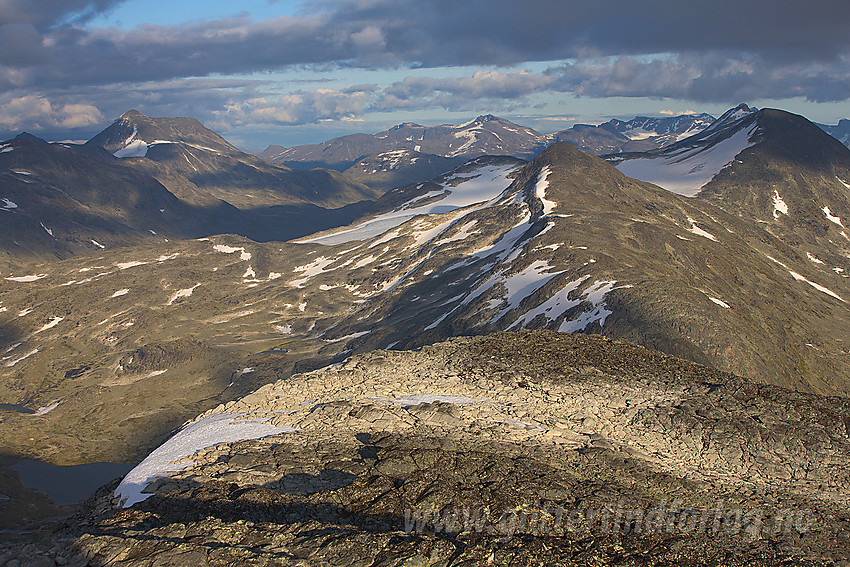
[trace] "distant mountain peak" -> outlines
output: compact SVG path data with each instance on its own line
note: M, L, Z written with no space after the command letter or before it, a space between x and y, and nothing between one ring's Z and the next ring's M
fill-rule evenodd
M404 122L392 127L389 131L394 131L401 130L407 128L424 128L424 126L414 122Z
M149 117L134 109L124 113L102 132L87 142L87 144L101 146L117 157L146 157L149 148L156 145L173 144L182 144L209 149L213 151L231 154L240 152L218 134L208 129L198 119L186 117Z
M751 107L744 103L741 103L735 107L730 109L718 118L716 122L707 129L716 129L718 126L728 124L758 111L757 107Z
M27 141L47 144L48 142L45 140L28 132L24 131L15 136L14 140L23 140Z

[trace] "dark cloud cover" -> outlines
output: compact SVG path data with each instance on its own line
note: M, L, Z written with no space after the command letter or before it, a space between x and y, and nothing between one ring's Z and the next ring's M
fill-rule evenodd
M0 0L0 25L10 23L22 23L29 24L42 30L46 30L60 24L69 23L81 24L87 21L92 17L120 4L123 0Z
M184 107L232 124L275 123L295 124L350 117L361 112L424 108L467 109L487 100L498 111L541 93L570 93L590 97L657 97L709 102L798 97L814 101L842 101L850 97L850 8L848 0L697 1L569 0L327 0L305 4L297 14L258 22L241 16L177 26L145 25L132 30L87 27L93 16L119 5L120 0L0 0L0 112L25 106L22 101L45 100L33 109L80 108L80 124L97 116L86 105L108 115L113 111L115 93L122 92L128 103L147 98L148 108L162 108L172 115ZM283 95L263 91L258 83L219 87L198 78L302 68L325 69L440 69L437 77L408 77L391 84L366 88L299 90ZM547 72L533 73L507 69L524 63L555 61ZM445 70L457 65L483 68L466 76L445 78ZM10 116L3 115L0 124L10 124Z

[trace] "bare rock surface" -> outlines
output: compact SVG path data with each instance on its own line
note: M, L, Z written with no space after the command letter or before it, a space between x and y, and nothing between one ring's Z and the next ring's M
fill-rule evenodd
M453 339L414 351L380 351L354 356L342 364L281 380L199 416L228 413L235 419L263 419L293 428L293 432L209 447L191 456L192 466L150 484L150 498L123 510L111 487L88 502L87 509L51 537L53 548L84 565L847 565L850 540L847 517L850 405L847 399L798 393L756 383L605 337L526 331Z

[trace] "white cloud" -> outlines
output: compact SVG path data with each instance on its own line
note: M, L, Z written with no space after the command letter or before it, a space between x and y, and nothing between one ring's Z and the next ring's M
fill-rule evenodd
M51 127L70 129L85 127L103 123L104 117L98 108L90 104L77 103L61 104L55 104L45 97L36 95L30 95L13 98L0 104L0 127L11 130L40 129Z

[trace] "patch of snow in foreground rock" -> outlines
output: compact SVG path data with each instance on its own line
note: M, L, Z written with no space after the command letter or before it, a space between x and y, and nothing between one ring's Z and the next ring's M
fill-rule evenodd
M390 401L406 406L438 402L442 402L460 405L485 402L490 400L483 398L478 399L462 396L452 395L432 394L418 393L416 394L410 394L391 399Z
M276 434L297 431L289 426L274 426L267 423L268 418L258 419L238 419L242 414L218 413L203 418L186 426L172 438L156 449L145 459L125 476L114 493L121 499L124 507L129 507L148 498L151 494L144 494L143 490L156 479L169 476L191 466L194 462L185 459L200 450L222 443L228 443L251 439L256 439Z

